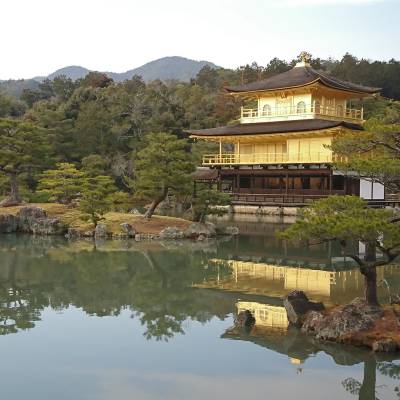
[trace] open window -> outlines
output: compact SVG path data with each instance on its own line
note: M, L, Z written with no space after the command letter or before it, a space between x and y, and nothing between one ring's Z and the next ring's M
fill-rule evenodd
M263 107L262 111L262 115L265 116L271 116L272 114L272 110L270 105L269 104L265 104Z
M296 108L297 114L302 114L306 112L306 103L303 101L301 101L297 103L297 110Z
M339 105L336 106L336 115L340 117L344 116L343 113L343 106L339 104Z

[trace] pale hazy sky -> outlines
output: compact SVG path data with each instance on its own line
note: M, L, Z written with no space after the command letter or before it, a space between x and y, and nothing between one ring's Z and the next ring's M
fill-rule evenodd
M359 57L374 59L400 59L400 0L161 0L0 0L0 79L32 77L38 75L46 75L59 68L69 65L80 65L90 69L119 72L134 68L152 60L166 56L178 55L199 60L208 60L225 67L234 67L254 61L264 65L275 56L290 60L304 50L322 58L331 56L339 58L347 51Z

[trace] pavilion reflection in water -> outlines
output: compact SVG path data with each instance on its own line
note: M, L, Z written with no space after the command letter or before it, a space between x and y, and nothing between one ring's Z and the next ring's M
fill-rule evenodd
M265 296L281 299L289 292L295 289L305 291L310 298L314 300L322 301L329 305L340 304L350 301L355 297L363 295L364 286L363 277L356 266L345 261L331 260L334 267L330 270L319 269L320 265L312 266L310 264L306 267L279 265L262 262L235 260L210 259L209 264L231 269L230 275L222 278L217 277L215 281L204 282L201 286L211 288ZM394 266L387 267L378 269L378 282L389 282L392 291L398 292L399 270ZM379 295L385 300L389 294L386 283L379 288Z

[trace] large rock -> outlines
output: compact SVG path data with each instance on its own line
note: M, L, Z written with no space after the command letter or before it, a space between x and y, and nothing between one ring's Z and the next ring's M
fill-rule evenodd
M239 233L239 228L235 226L221 226L217 227L217 234L220 235L238 235Z
M305 333L313 335L318 339L337 341L342 341L358 332L362 332L371 328L376 320L382 317L383 312L379 307L369 306L363 299L357 298L350 303L344 306L338 307L326 315L312 312L307 315L301 330Z
M120 224L121 230L125 236L130 237L135 237L136 233L137 233L134 227L130 224L126 222Z
M227 329L226 334L231 335L237 335L246 334L250 333L256 322L256 321L250 310L245 310L243 311L242 311L235 317L233 326Z
M37 235L57 235L64 234L66 229L60 222L58 218L51 218L45 217L47 218L40 218L31 222L30 228L30 232Z
M388 338L384 339L376 340L372 345L372 350L375 352L379 352L392 353L397 351L398 350L398 346L395 340Z
M107 227L106 225L102 223L98 223L96 226L94 233L95 238L105 238L108 236Z
M287 312L287 316L290 323L296 326L301 327L303 323L307 313L311 311L321 311L325 309L322 303L311 302L303 291L294 290L288 294L284 301L284 305Z
M65 236L66 238L71 239L79 239L81 237L81 233L78 229L72 228L68 228L67 233Z
M62 234L66 232L66 227L60 223L59 219L55 218L48 217L46 213L42 208L36 207L24 207L20 209L17 215L17 220L18 225L17 230L21 232L37 234L38 235L57 235Z
M176 239L180 239L184 238L184 232L180 229L176 227L172 226L174 227L167 227L162 230L159 235L161 239L171 239L175 240Z
M240 328L251 328L255 325L256 321L250 310L244 310L239 313L235 319L234 322L235 327Z
M10 214L11 215L0 215L0 233L12 233L17 231L18 225L18 220L15 216Z
M32 233L32 225L37 223L38 220L47 218L47 214L42 208L36 207L28 207L30 206L21 208L17 215L18 219L18 230L22 232Z
M205 237L212 237L216 235L216 228L214 224L209 222L204 223L206 224L198 223L194 223L190 224L184 232L184 236L187 238L195 239L202 235Z

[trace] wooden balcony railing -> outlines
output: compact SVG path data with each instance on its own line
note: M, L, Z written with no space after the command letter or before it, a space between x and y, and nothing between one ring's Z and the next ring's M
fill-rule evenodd
M259 165L278 164L305 163L329 163L341 160L330 152L326 152L304 153L264 153L242 154L226 153L228 154L212 154L203 156L203 165L250 165L255 164Z
M301 106L289 106L270 108L266 110L261 109L241 108L241 118L242 122L257 122L261 120L265 121L293 117L293 119L298 119L310 117L317 117L321 116L338 118L355 122L363 122L363 109L358 109L344 108L340 106L333 107L329 106L324 106L316 104L304 104Z

